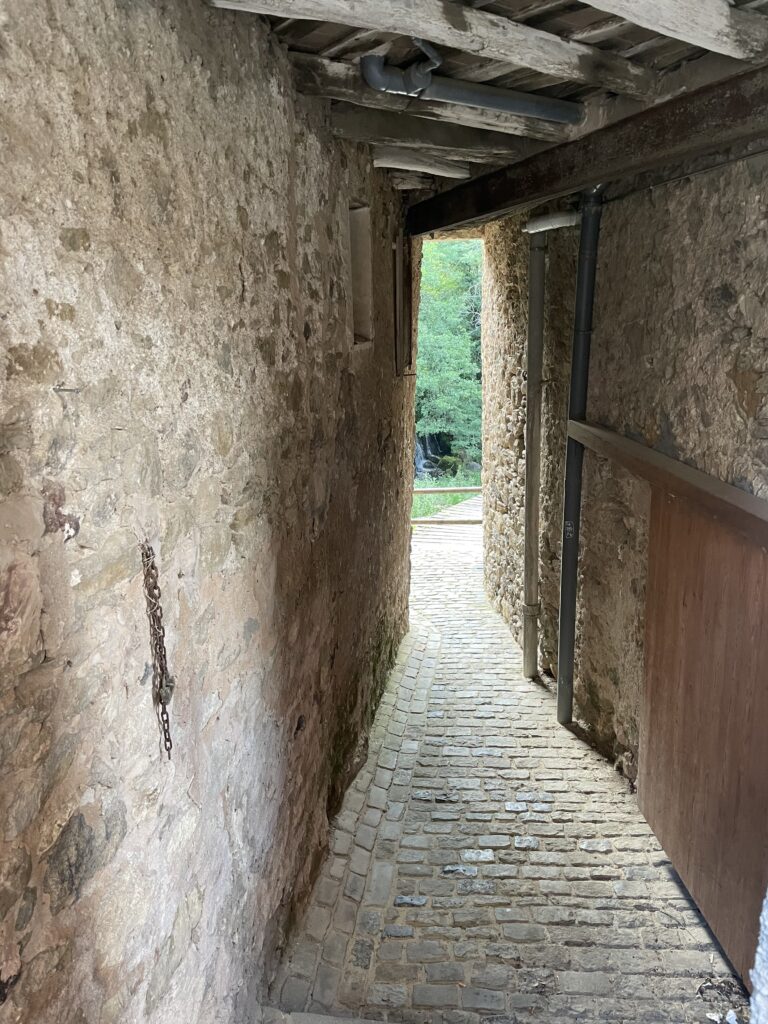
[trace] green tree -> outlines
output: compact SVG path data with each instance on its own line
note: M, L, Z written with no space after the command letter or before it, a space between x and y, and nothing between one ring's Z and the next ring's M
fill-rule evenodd
M418 436L439 435L449 443L452 453L478 459L481 449L480 303L482 266L482 243L478 240L425 242L423 252L418 337L416 392L416 431Z

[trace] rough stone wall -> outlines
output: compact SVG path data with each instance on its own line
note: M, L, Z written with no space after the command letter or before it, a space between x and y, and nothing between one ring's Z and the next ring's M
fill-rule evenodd
M484 503L484 573L486 589L494 604L521 641L522 620L521 616L524 524L525 428L525 343L527 327L527 238L521 231L522 219L511 217L488 224L484 233L484 255L481 315L483 402L483 445L482 480Z
M648 559L648 525L650 510L650 486L619 467L587 452L584 465L574 685L576 711L597 747L608 757L620 761L622 769L630 778L636 777L641 703L644 673L645 589Z
M523 561L525 468L525 415L529 237L521 231L525 216L506 218L488 225L485 230L483 302L482 306L484 543L485 586L494 604L509 623L518 641L522 642ZM540 499L540 666L543 672L556 674L563 472L575 263L578 232L571 229L551 233L548 237L542 389L542 453Z
M258 1001L269 958L304 895L325 843L328 811L344 788L407 618L412 378L394 379L390 252L400 208L364 152L332 141L323 129L321 109L294 96L287 59L272 43L259 19L211 10L193 0L50 0L46 3L6 3L0 45L0 293L0 681L0 1021L70 1024L258 1021ZM163 759L152 702L148 631L137 541L146 534L157 551L170 665L178 686L170 708L174 759ZM354 348L349 330L345 217L351 200L372 205L375 344Z
M607 203L603 214L594 320L588 418L760 496L768 496L768 221L761 198L768 180L768 160L756 155L721 168ZM622 763L629 776L636 773L643 672L644 619L648 545L649 487L623 470L587 453L585 458L575 679L576 712L601 750ZM524 464L524 389L519 382L524 359L527 249L522 247L514 220L486 228L487 290L484 294L485 461L489 511L486 532L486 581L494 600L517 633L521 595ZM556 672L562 482L577 231L556 231L549 236L542 437L541 541L541 668Z
M642 192L606 205L602 223L589 396L589 418L716 477L768 498L768 224L763 199L768 178L768 159L756 156L687 179ZM577 666L577 697L582 715L607 753L627 757L630 774L634 771L639 734L638 715L644 670L643 651L649 493L647 485L589 455L586 460L581 587L581 643Z

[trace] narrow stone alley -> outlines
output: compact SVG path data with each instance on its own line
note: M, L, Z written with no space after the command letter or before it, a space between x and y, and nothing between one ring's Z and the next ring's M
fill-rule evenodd
M414 533L410 632L403 644L374 725L368 759L348 793L333 828L332 849L273 988L272 1003L286 1011L441 1024L471 1024L490 1018L498 1022L730 1022L748 1020L743 992L638 809L625 779L581 740L556 724L553 695L522 677L520 651L483 593L481 526L417 527ZM479 512L479 498L441 514L447 518Z

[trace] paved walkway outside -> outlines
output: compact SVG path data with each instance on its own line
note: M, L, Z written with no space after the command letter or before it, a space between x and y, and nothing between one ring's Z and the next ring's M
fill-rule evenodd
M330 855L275 984L272 1001L286 1010L435 1024L602 1022L665 1024L749 1019L739 988L640 813L625 781L599 756L556 723L554 699L545 689L521 678L521 653L482 593L481 526L417 527L413 544L412 623L375 722L368 761L351 788L336 821ZM477 498L443 514L448 517L477 512Z

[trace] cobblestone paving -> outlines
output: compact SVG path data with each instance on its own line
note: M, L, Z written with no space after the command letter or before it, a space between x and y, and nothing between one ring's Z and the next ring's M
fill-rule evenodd
M283 1009L431 1024L555 1022L692 1022L748 1020L740 989L640 813L625 781L599 756L555 721L554 698L543 688L521 678L521 652L483 594L479 527L418 527L413 544L412 622L375 722L368 761L350 789L334 825L332 850L276 981L272 1001Z

